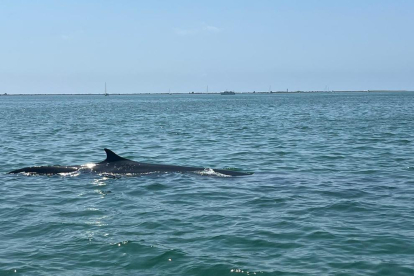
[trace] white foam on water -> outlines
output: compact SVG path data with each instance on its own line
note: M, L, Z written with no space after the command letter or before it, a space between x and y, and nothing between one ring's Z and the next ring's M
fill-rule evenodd
M231 177L231 176L220 173L215 171L211 168L206 168L202 171L196 171L195 173L202 175L212 176L223 177Z

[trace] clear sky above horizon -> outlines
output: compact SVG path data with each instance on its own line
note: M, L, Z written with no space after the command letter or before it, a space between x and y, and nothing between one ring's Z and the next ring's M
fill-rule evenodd
M202 92L206 91L208 84L210 92L226 90L244 91L311 90L342 90L399 89L414 90L414 1L394 0L350 0L220 1L99 1L34 1L2 0L0 4L0 93L103 93L106 81L109 93Z

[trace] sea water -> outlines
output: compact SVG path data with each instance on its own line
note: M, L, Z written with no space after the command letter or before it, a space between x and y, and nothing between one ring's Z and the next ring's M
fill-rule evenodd
M0 96L0 275L414 275L414 93L350 93L198 95L89 95ZM109 177L105 175L39 176L9 175L5 172L27 166L40 165L81 165L105 160L104 148L108 148L126 158L151 163L237 169L255 172L249 177L224 177L184 173L153 174L131 177Z

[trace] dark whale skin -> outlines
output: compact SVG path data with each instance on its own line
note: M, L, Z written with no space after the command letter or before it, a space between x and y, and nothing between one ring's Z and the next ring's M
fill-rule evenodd
M32 167L27 167L9 172L7 173L10 174L25 173L42 174L46 174L50 175L62 173L69 173L78 171L80 168L80 166L36 166Z

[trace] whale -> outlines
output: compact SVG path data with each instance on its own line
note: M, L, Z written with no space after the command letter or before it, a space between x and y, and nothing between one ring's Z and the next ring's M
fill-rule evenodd
M87 172L99 174L120 175L139 175L153 173L183 173L192 172L204 174L203 172L208 172L213 170L213 175L236 176L244 176L254 174L250 172L246 172L220 169L210 169L202 167L194 167L158 164L153 164L138 162L122 157L113 152L112 150L105 148L106 155L106 159L98 163L93 163L85 165L81 165L63 166L59 165L47 166L40 166L26 167L8 172L8 174L14 174L23 173L31 175L48 175L67 174L79 172Z

